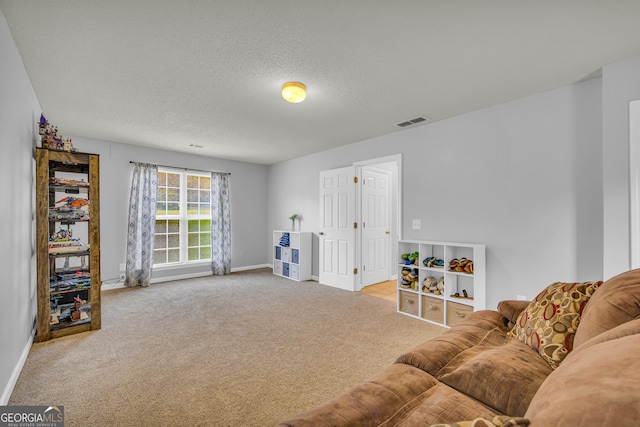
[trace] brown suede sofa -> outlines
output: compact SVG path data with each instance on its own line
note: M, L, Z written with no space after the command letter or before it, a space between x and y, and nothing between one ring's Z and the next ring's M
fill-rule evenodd
M440 336L419 345L399 357L396 362L369 380L353 387L337 397L279 424L280 427L379 426L429 426L467 421L456 425L494 425L480 422L479 418L493 421L498 425L528 425L532 427L573 426L640 426L640 270L632 270L586 289L586 301L573 300L579 311L572 316L562 313L563 302L545 290L535 299L548 298L548 303L542 306L543 320L557 314L558 324L549 325L525 326L532 304L520 301L501 301L497 311L478 311ZM524 341L509 331L518 329L531 334ZM562 343L549 328L554 328L565 334ZM559 356L562 360L553 364L547 359L549 355ZM571 287L563 287L571 299L576 295ZM512 424L502 424L505 418L516 417Z

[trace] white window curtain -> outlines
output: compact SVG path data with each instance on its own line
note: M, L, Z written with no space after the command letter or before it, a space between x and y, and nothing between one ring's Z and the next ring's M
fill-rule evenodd
M224 275L230 273L231 257L231 237L230 214L229 177L229 173L219 173L213 172L211 175L211 210L212 214L211 225L211 235L212 245L211 249L212 257L212 271L214 275Z
M149 286L152 268L154 235L155 227L158 169L157 165L142 163L134 163L134 169L131 187L129 210L127 245L125 276L125 286Z

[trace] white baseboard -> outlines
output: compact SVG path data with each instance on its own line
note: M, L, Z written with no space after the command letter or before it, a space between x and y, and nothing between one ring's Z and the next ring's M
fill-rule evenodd
M231 269L231 272L235 272L251 270L265 268L273 268L273 264L261 264L259 265L248 266L240 267L236 267Z
M23 350L19 360L15 367L9 380L5 387L1 396L0 397L0 406L6 406L16 384L20 374L29 354L35 336L33 332L32 332Z
M151 283L159 283L169 281L201 277L210 276L213 274L210 272L201 272L197 273L194 273L170 276L159 278L151 279ZM261 264L259 265L247 266L232 268L230 272L237 272L257 269L264 268L272 268L272 264ZM105 291L125 288L124 282L120 281L113 284L101 284L101 291Z
M102 290L100 291L105 291L119 289L125 288L124 283L119 281L119 282L112 284L102 284L100 289Z

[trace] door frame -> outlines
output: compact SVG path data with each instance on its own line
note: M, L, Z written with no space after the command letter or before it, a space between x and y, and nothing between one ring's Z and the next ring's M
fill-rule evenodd
M361 161L357 161L351 165L355 167L357 180L361 183L362 177L362 166L374 166L391 163L395 163L395 167L391 169L391 179L392 183L391 187L392 200L395 196L396 201L390 203L392 214L390 219L391 229L391 233L389 241L389 279L393 280L397 279L397 271L394 260L397 260L397 242L402 239L402 153L388 156ZM359 184L356 188L356 220L360 226L356 230L355 261L355 265L358 270L355 280L355 287L354 291L359 291L363 288L362 277L362 226L362 194L361 187ZM393 184L395 180L395 187Z
M629 164L630 172L629 176L630 194L629 206L630 224L630 228L629 239L630 237L629 265L631 269L640 268L640 100L634 100L629 103Z

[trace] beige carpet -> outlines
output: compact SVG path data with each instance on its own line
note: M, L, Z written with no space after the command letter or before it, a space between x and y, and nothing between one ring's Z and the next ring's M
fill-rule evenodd
M338 394L346 388L371 376L391 363L400 353L418 343L442 333L445 329L396 313L395 303L365 294L348 292L310 282L298 283L274 276L268 268L224 276L160 283L147 288L126 289L103 292L102 329L34 345L9 401L9 405L64 405L67 426L270 426Z

